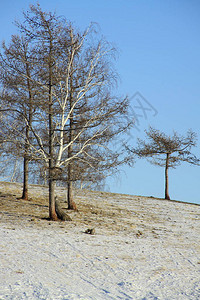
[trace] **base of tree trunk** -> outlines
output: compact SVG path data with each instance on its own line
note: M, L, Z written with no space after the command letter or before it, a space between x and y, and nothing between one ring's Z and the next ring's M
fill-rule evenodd
M29 201L28 200L28 191L23 191L23 193L21 199Z
M22 196L21 199L24 200L28 201L29 200L28 197L24 196Z
M66 214L62 208L61 208L60 204L56 198L55 203L55 207L56 213L59 219L63 221L72 221L71 217L67 214Z
M50 217L51 222L52 221L58 221L58 218L56 214L52 215Z
M166 201L167 200L171 200L169 196L165 196Z
M71 210L78 211L76 204L73 200L70 204L69 206L68 204L68 209Z

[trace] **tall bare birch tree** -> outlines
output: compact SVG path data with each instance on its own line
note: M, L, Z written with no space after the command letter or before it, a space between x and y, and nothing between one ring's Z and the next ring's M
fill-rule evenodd
M84 175L89 169L100 175L108 173L122 163L126 162L127 157L122 157L123 149L117 152L110 147L110 143L118 134L126 131L133 123L127 121L128 105L128 99L115 96L112 91L117 81L117 76L112 64L115 54L115 50L108 42L101 38L95 30L95 26L91 25L83 32L78 31L69 22L53 13L42 11L39 5L31 5L29 11L24 14L24 23L17 23L21 35L33 45L34 50L32 54L37 67L33 76L27 74L22 76L37 90L37 113L31 123L26 117L27 124L32 138L26 139L27 145L33 159L44 162L49 174L49 215L52 220L57 220L55 208L55 185L57 180L66 180L68 187L68 209L74 209L75 205L72 195L72 183L74 179L81 178L80 169Z

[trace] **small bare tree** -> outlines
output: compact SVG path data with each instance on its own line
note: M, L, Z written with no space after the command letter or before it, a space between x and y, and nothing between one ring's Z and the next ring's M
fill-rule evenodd
M187 162L194 165L199 165L200 161L195 155L191 153L191 148L196 146L196 134L192 131L190 129L185 137L177 134L175 131L171 137L162 132L151 127L150 127L146 134L148 142L138 139L138 143L137 147L127 148L130 153L140 158L147 157L150 163L166 168L165 169L165 199L170 199L169 195L168 186L168 172L169 168L176 168L182 162Z

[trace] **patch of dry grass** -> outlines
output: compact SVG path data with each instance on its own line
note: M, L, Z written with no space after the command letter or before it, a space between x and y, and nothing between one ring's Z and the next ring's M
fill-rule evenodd
M126 219L132 215L128 210L109 203L109 194L103 192L81 191L77 190L75 193L75 201L78 207L78 212L70 210L66 212L71 216L72 220L71 225L81 225L85 227L97 228L108 231L115 231L124 230L127 228L136 228L130 221L123 222L123 218ZM1 218L4 222L23 221L33 221L38 224L46 219L48 222L48 187L32 185L29 186L29 199L28 201L20 199L22 191L22 185L17 183L8 183L0 182L0 202ZM56 192L63 208L65 209L67 205L65 202L66 196L66 190L63 188L57 188Z
M74 199L78 208L78 212L68 210L67 214L71 217L72 221L66 222L50 222L48 219L48 187L37 185L29 185L29 201L21 200L22 190L22 184L0 182L0 221L9 224L14 227L19 225L28 226L39 226L43 228L50 225L57 226L65 230L69 230L74 227L83 229L83 233L88 228L94 228L98 234L105 234L109 235L116 234L132 234L138 238L148 236L154 238L161 236L166 236L172 235L181 237L182 231L190 236L190 232L195 228L200 216L200 206L190 204L190 205L173 201L166 201L149 197L135 196L116 194L104 192L98 192L86 190L74 190ZM63 209L67 208L66 197L66 188L56 187L56 194ZM186 226L182 229L183 224L183 219Z

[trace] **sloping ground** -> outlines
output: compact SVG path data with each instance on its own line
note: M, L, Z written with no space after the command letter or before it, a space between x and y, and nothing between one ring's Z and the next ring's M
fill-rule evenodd
M47 299L51 300L64 299L93 299L139 299L144 300L155 299L200 299L200 206L145 197L115 194L101 192L75 191L75 199L79 209L78 212L68 211L73 221L69 222L48 222L48 188L41 186L30 186L31 201L20 200L21 184L0 183L0 239L1 259L0 282L0 299ZM65 206L66 191L62 188L57 188L57 194L63 207ZM83 233L89 228L95 228L95 235Z

